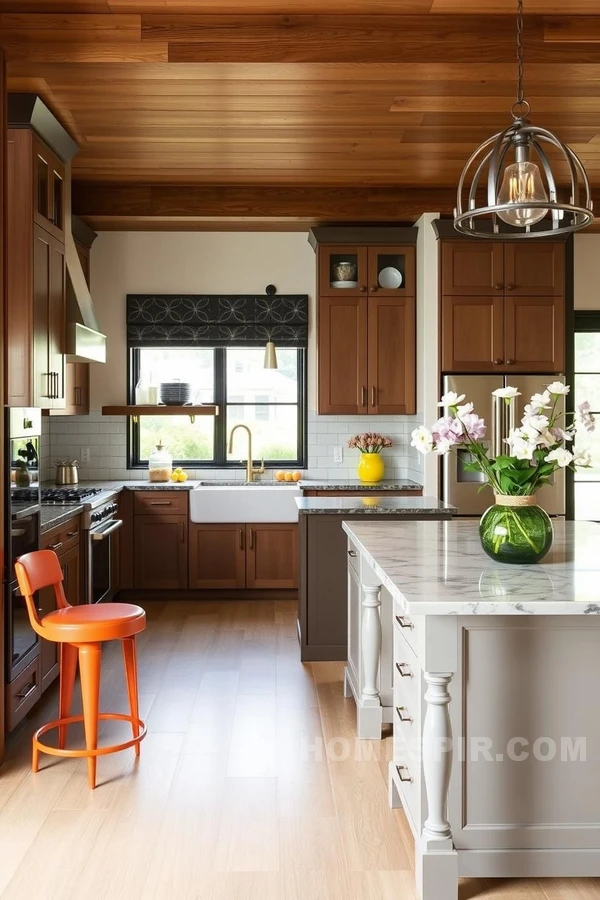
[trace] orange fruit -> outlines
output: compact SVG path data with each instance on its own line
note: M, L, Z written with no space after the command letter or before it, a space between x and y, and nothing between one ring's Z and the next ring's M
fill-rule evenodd
M285 480L285 473L282 471L277 471L275 474L275 479L279 482L281 482Z
M302 478L302 474L300 472L296 471L292 473L292 479L294 482L298 482Z
M293 476L291 472L286 472L284 476L284 480L287 482L291 482L293 480Z

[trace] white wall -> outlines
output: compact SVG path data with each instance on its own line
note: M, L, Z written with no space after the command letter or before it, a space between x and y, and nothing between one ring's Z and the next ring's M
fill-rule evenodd
M574 305L576 309L600 310L600 234L594 233L584 233L574 235Z

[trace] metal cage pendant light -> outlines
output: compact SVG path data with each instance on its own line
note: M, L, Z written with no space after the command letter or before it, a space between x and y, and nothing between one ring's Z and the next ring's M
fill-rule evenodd
M499 219L519 230L502 232L503 240L552 236L573 232L585 227L594 220L589 181L583 164L570 147L548 130L531 124L528 119L530 105L524 97L523 80L523 0L517 0L517 98L511 109L513 122L508 128L484 141L469 158L460 176L454 220L455 229L463 234L481 238L494 238L499 232ZM565 201L561 200L550 160L542 145L549 145L559 151L568 171L570 185L562 190ZM478 205L477 191L483 191L487 181L487 205ZM547 229L531 228L548 216ZM482 231L485 223L491 223L492 227Z

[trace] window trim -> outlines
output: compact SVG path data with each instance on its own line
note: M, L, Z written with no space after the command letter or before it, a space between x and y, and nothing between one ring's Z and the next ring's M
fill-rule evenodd
M226 347L214 347L214 401L221 411L219 415L214 417L214 459L209 461L205 460L182 460L174 459L173 463L189 469L240 469L240 462L228 460L226 447L228 435L226 410L227 384ZM248 403L230 403L231 406L255 406L259 405L274 406L297 406L298 458L287 460L281 459L264 461L265 469L274 469L292 467L305 468L307 457L307 348L297 347L298 359L298 396L297 403L264 404ZM129 469L147 469L148 461L139 458L139 427L130 416L127 431L127 457ZM140 348L129 348L127 364L128 394L129 404L135 404L135 387L140 376L139 355ZM253 462L258 464L260 460L255 458Z

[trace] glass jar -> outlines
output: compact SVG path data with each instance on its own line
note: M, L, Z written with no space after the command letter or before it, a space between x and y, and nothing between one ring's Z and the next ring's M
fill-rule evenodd
M173 473L172 457L160 442L149 458L149 478L150 482L169 482Z
M496 495L495 504L488 508L481 518L479 529L482 546L488 556L497 561L515 564L529 564L538 562L546 555L552 545L553 531L551 520L545 511L536 505L536 496L512 496Z

